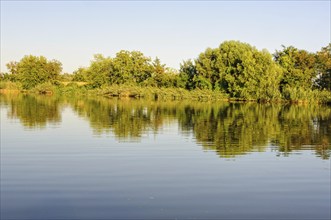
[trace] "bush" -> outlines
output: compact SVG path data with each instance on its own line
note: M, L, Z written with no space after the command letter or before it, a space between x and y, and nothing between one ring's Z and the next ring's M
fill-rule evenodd
M21 90L22 88L22 84L18 82L4 81L0 81L0 89L15 90Z
M38 85L51 81L57 80L62 69L62 64L58 61L54 60L50 61L45 58L46 57L40 56L40 57L29 55L30 56L25 56L18 62L13 62L6 65L10 66L11 76L15 76L15 80L21 82L24 89L31 89Z
M326 90L318 91L317 89L317 100L321 103L331 103L331 91Z
M331 92L326 90L319 90L305 89L301 87L286 87L283 92L283 95L285 99L290 101L293 102L313 102L326 103L331 101Z
M43 83L38 85L31 90L31 92L41 94L53 94L55 93L57 89L56 86L55 87L52 83L48 82L45 82L47 83Z

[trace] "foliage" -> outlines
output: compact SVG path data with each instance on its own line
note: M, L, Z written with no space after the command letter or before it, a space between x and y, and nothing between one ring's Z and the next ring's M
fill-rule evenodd
M81 67L79 68L75 71L73 72L72 81L81 82L87 82L88 80L87 72L86 68L83 68Z
M73 81L73 74L65 73L61 74L60 74L58 78L59 81L66 82Z
M136 86L129 84L119 85L115 84L110 86L105 86L95 90L97 94L105 96L112 97L129 98L127 97L136 98L142 98L154 100L189 100L208 101L215 100L213 101L220 100L228 100L228 95L223 93L219 91L205 90L195 90L189 91L185 89L181 88L164 88L166 87L159 88L151 86L144 87Z
M17 74L3 73L1 73L0 76L0 81L9 81L14 82L18 81L17 78Z
M34 87L39 84L47 82L51 82L58 79L59 75L62 70L62 64L58 61L55 60L49 61L43 56L38 56L40 57L30 55L29 56L25 56L18 62L11 62L6 65L12 75L14 75L17 80L22 83L23 89L30 89Z
M226 41L217 48L213 49L209 48L195 60L195 65L190 61L184 62L181 66L181 79L186 80L187 81L186 88L190 89L194 88L205 89L227 92L231 97L248 100L252 99L257 100L269 100L281 97L280 96L277 85L281 74L280 70L272 60L271 55L266 51L259 51L248 44L237 41Z
M22 87L21 83L17 82L7 81L0 81L0 89L13 90L21 90L22 88Z
M79 95L86 94L87 92L87 86L83 84L83 85L80 84L76 82L72 82L66 85L62 85L64 86L59 87L58 91L60 94L73 95Z
M180 66L179 81L179 87L188 89L189 90L196 88L195 80L194 79L197 74L196 67L191 60L186 60L188 61L184 61Z
M142 84L142 85L147 86L152 86L161 88L162 87L168 88L173 87L177 87L177 79L178 75L175 69L167 68L165 64L161 64L160 58L156 58L152 63L152 72L151 77L147 78Z
M119 84L126 83L135 83L139 84L143 82L147 79L152 76L153 68L150 58L144 56L142 52L136 51L126 51L122 50L116 54L116 56L113 61L111 76L110 82Z
M318 86L322 89L326 89L330 91L331 91L331 43L329 43L329 45L325 47L322 48L321 51L317 52L316 56L317 62L316 68L317 70L318 77L317 82Z
M74 80L79 81L88 81L93 88L99 88L103 85L121 84L126 83L142 84L146 80L152 77L153 67L150 58L144 56L141 52L137 51L126 51L122 50L116 54L115 58L105 57L100 54L95 55L93 60L88 68L85 69L81 68L74 73Z
M49 82L44 82L46 83L39 84L34 87L31 91L35 93L42 94L48 94L50 95L55 93L57 89L57 87L53 85L53 84Z
M0 77L1 81L19 82L23 89L31 89L37 87L34 91L44 92L50 90L51 84L58 87L60 92L73 94L77 92L86 93L87 89L99 94L104 94L112 96L133 97L148 97L166 99L184 99L188 98L202 100L228 99L233 100L251 100L264 102L275 101L308 102L306 101L331 102L331 43L314 54L291 46L286 47L272 55L266 50L259 50L249 44L238 41L225 41L216 48L208 48L195 59L184 61L177 70L168 67L157 57L153 60L138 51L131 51L121 50L113 57L106 57L100 54L96 54L88 67L80 67L71 74L61 74L61 63L57 61L48 61L45 57L25 56L18 62L13 61L7 64L9 73L1 73Z
M90 66L85 70L81 69L79 70L83 77L84 75L84 71L86 71L87 79L88 83L89 81L90 83L93 88L97 88L110 83L110 72L112 63L112 59L108 56L107 58L100 54L96 54L95 56L94 54L94 60L92 60Z
M280 83L280 87L281 91L288 86L292 88L295 87L299 87L303 89L309 89L313 88L313 82L316 77L316 73L314 68L315 66L315 55L304 50L300 50L292 46L288 47L283 46L283 50L277 51L274 55L275 60L281 67L283 71L283 76Z

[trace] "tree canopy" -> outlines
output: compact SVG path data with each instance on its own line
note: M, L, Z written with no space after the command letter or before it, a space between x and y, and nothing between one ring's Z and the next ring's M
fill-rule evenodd
M316 76L316 73L314 69L316 61L315 55L304 50L300 50L292 46L288 47L283 46L283 51L277 51L274 55L275 60L282 68L283 72L283 76L280 83L281 88L288 86L293 87L302 87L305 89L311 89L313 86L313 80Z
M317 78L317 83L320 88L329 90L330 92L331 90L331 43L329 43L329 45L325 47L322 48L321 51L317 52L316 56L316 60L317 64L316 66L318 79Z
M24 89L30 89L34 87L39 84L51 81L55 81L59 76L62 70L62 65L59 61L55 60L48 61L45 57L41 56L37 56L29 55L30 56L25 56L18 62L11 62L6 65L12 75L15 76L15 79L21 82Z
M246 99L271 99L279 96L277 88L275 85L277 85L281 72L277 65L273 62L272 57L267 51L259 51L254 47L246 43L242 43L238 41L226 41L217 48L213 49L209 48L195 60L196 70L196 75L193 80L196 82L195 86L199 88L206 88L224 91L232 97Z

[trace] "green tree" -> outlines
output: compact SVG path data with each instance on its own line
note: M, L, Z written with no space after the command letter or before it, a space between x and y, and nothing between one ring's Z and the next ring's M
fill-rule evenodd
M136 51L127 51L121 50L123 51L118 52L113 60L113 62L110 79L111 82L119 84L128 83L140 84L152 76L153 66L149 57L144 56L142 52Z
M274 63L270 54L265 50L259 51L254 47L246 43L242 43L238 41L226 41L219 46L221 58L218 63L221 75L220 84L220 88L224 87L225 89L232 97L248 99L269 99L277 97L277 86L279 82L279 75L281 75L280 71Z
M175 69L170 68L166 67L166 65L161 63L160 59L157 56L156 58L152 63L153 67L153 71L151 77L147 79L147 85L158 87L163 87L168 88L173 87L177 87L178 79L178 75Z
M157 57L156 57L152 64L154 68L153 75L161 75L165 73L166 71L166 66L165 64L161 64L161 62L159 58Z
M113 63L113 59L109 57L104 57L104 56L100 54L96 54L95 56L94 54L94 60L92 60L90 65L86 70L87 79L90 83L90 84L93 88L97 88L107 84L111 83L111 75ZM85 74L84 70L78 70L82 76L83 78ZM79 73L78 71L77 74Z
M180 63L179 78L178 83L179 87L188 89L189 90L196 88L195 82L194 78L196 77L197 73L196 67L192 61L193 60L186 60L188 61L184 61L181 65Z
M62 70L62 64L56 60L48 61L45 57L41 56L37 57L37 56L28 55L30 56L25 56L18 62L11 62L7 64L7 68L9 68L10 73L17 76L17 80L21 82L24 89L30 89L34 87L39 84L47 82L53 82L57 80Z
M62 73L64 74L60 74L59 79L60 81L67 82L73 81L73 74L67 73Z
M202 89L217 89L218 87L218 83L220 79L220 70L218 67L217 63L220 57L219 51L216 47L216 49L207 48L205 52L200 54L198 58L195 61L196 66L197 74L193 79L194 82L196 87Z
M79 68L75 71L73 73L72 81L83 82L87 82L88 80L87 69L85 68L79 67L81 68Z
M157 78L161 78L157 80L163 81L162 76L165 74L166 70L165 66L161 64L160 60L156 59L153 63L150 58L145 56L141 52L137 51L127 51L123 50L118 52L114 58L108 57L98 54L94 56L94 59L86 70L82 69L77 70L74 74L76 75L75 79L80 79L84 80L86 77L88 82L89 81L93 88L97 88L103 85L122 84L128 84L145 85L152 84L157 86L157 82L153 81Z
M322 48L320 52L319 50L316 55L317 64L316 66L318 77L317 83L320 88L329 90L330 92L331 90L331 43L329 43L329 45L325 47Z
M312 89L314 80L316 77L315 64L316 62L315 55L304 50L300 50L292 46L287 47L283 46L283 50L278 51L274 54L274 58L277 63L282 67L283 72L283 76L280 83L280 88L282 93L286 87L293 88Z
M191 78L195 87L207 89L221 90L231 95L231 97L243 99L251 99L268 100L279 97L278 84L280 79L281 71L273 61L271 56L266 50L260 51L248 44L237 41L225 41L217 48L213 49L209 48L195 60L196 68L196 72L190 73L195 76L191 77Z
M8 73L8 76L6 77L12 81L15 81L17 79L18 69L18 62L14 61L12 61L8 63L7 62L6 66L9 71L10 75L10 77Z

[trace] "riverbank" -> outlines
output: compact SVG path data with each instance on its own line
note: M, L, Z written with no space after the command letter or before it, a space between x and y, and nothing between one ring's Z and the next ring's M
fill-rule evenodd
M188 100L205 102L206 101L218 101L241 102L262 102L285 103L324 103L331 104L331 92L325 90L321 91L317 90L307 91L303 91L299 90L291 92L287 98L283 97L271 100L256 100L252 99L248 100L231 97L227 94L220 91L207 90L196 89L192 90L188 90L181 88L161 88L148 86L144 87L129 84L104 86L100 88L90 88L89 84L80 82L69 82L45 83L38 85L32 89L25 91L19 83L7 81L7 82L2 81L0 84L0 93L29 93L49 95L57 94L76 95L93 95L110 97L142 99L163 100Z

